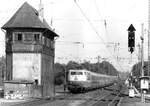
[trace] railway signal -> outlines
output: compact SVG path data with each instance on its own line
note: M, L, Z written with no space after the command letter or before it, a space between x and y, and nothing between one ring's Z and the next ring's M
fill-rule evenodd
M131 24L128 29L128 44L129 52L131 52L131 55L134 51L135 45L135 32L136 30L132 24Z

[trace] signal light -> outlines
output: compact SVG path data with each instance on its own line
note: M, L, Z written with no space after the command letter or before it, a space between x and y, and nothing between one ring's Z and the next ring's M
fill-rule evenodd
M135 36L134 32L129 32L128 39L128 47L131 48L135 47Z
M131 24L128 29L128 47L130 52L132 53L134 51L135 45L135 32L136 30L132 24Z

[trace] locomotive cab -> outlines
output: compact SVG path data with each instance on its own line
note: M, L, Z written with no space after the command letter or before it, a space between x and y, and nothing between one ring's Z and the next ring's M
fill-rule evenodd
M68 90L71 92L75 93L79 92L83 92L87 90L86 89L90 87L90 79L91 81L90 72L86 70L81 69L83 70L69 70L68 77Z
M85 81L90 80L90 74L85 70L71 70L69 71L68 80L71 81Z

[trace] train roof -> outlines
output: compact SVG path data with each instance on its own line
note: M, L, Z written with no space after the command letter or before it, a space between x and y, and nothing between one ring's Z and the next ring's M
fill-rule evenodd
M68 71L71 72L89 72L89 73L91 72L85 69L81 69L75 70L77 69L72 69Z
M80 72L78 71L82 72L80 71L84 72L82 71L86 72L85 71L90 73L95 76L110 77L115 77L117 76L113 76L104 74L94 72L84 69L72 69L68 71L77 71Z
M83 69L71 69L68 71L87 71L89 70Z

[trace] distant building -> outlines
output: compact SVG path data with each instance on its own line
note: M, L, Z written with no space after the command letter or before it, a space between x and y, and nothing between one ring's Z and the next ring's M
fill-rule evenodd
M58 36L47 23L43 16L43 6L41 3L40 6L39 11L38 11L27 3L26 1L12 17L2 28L2 29L6 30L6 81L4 81L4 91L6 95L6 98L15 98L42 97L50 97L54 96L54 74L53 70L54 66L55 46L55 42L54 38Z

